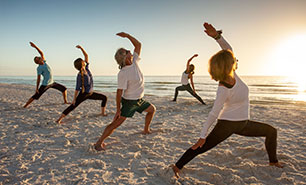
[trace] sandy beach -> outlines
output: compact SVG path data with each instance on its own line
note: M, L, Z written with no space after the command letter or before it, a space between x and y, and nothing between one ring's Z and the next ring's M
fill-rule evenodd
M149 135L142 135L145 114L136 114L133 118L129 119L112 134L106 141L108 145L106 151L96 152L92 147L101 134L107 124L111 122L116 111L115 98L115 93L103 93L108 96L107 117L99 116L100 110L100 101L87 100L63 120L62 126L54 122L68 105L64 105L61 93L52 89L48 90L39 100L34 102L26 109L22 108L25 103L34 93L36 87L28 85L16 85L0 84L0 184L153 184L251 184L306 184L306 131L305 127L306 115L306 102L291 102L293 103L251 101L251 119L271 124L278 129L278 159L286 166L282 169L268 166L268 157L264 147L264 138L253 138L234 135L210 151L197 157L184 167L180 179L174 178L170 165L176 162L185 151L198 140L203 123L213 104L213 99L205 100L208 105L203 107L195 98L178 98L178 102L171 102L172 97L145 96L144 98L156 106L157 112L152 122L151 128L154 132ZM68 100L72 101L73 89L68 90Z

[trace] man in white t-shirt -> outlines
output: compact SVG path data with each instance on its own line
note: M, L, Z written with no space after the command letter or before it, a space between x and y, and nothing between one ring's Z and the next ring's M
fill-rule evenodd
M116 100L117 110L112 123L107 126L104 131L102 135L95 145L95 149L99 151L105 149L105 145L104 140L118 127L125 121L127 117L132 117L136 111L140 113L144 111L147 112L145 120L145 125L144 129L143 134L147 134L151 133L149 127L155 113L156 109L154 105L142 99L144 95L144 80L143 75L138 65L139 61L139 57L141 49L141 43L136 39L132 36L126 33L122 32L117 34L119 36L130 40L134 47L133 56L130 51L123 48L118 49L115 55L115 58L119 66L120 71L118 74L118 85L117 89Z

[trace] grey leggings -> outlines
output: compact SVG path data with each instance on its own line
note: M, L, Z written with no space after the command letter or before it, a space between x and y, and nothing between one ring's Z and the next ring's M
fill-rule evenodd
M205 144L201 147L199 147L195 150L189 148L178 161L176 165L180 170L186 164L198 155L203 153L211 149L226 139L233 134L236 134L244 136L257 137L266 137L265 141L265 145L268 155L270 163L274 163L278 162L276 153L277 143L277 130L273 127L267 124L248 120L244 121L238 121L218 120L217 124L209 135L207 136Z
M178 95L178 91L187 91L193 96L199 100L202 104L205 104L201 97L194 92L191 87L190 84L186 84L188 85L184 85L177 87L176 87L175 91L175 95L173 101L176 101Z

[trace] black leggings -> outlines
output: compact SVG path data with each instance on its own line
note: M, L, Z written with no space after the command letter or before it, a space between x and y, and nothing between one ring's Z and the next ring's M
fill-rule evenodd
M186 84L188 85L184 85L177 87L176 87L175 91L175 95L173 101L176 101L178 95L178 91L185 91L185 90L187 91L193 96L197 99L203 104L205 104L205 103L201 98L201 97L194 92L191 87L190 84Z
M105 107L107 102L107 97L105 95L98 93L93 92L91 93L82 93L80 92L76 99L76 101L74 105L72 104L63 111L63 114L66 115L67 115L73 110L81 103L87 99L98 100L102 100L101 105L101 107Z
M40 87L37 94L37 91L32 97L33 99L38 100L42 94L46 92L49 88L53 88L58 90L62 92L62 93L66 91L67 88L64 86L55 82L51 84L46 86L42 85Z
M178 161L176 165L180 170L186 164L198 155L203 153L211 149L226 139L234 133L240 135L244 136L259 137L266 137L265 141L265 145L268 155L270 163L274 163L278 162L276 154L277 142L277 130L273 127L267 124L248 120L244 121L238 121L218 120L217 124L209 135L207 136L205 144L201 147L199 147L195 150L189 148Z

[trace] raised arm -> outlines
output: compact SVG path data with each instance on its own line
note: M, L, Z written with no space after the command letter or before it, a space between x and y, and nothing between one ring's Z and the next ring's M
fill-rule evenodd
M120 32L120 33L115 34L123 38L128 38L133 45L134 47L134 52L136 52L139 56L140 54L141 48L141 44L137 39L130 35L124 32Z
M43 52L32 42L30 42L30 46L36 49L40 55L43 60L45 60Z
M233 51L233 50L229 43L221 36L222 32L221 30L216 30L212 25L205 22L203 25L205 29L204 32L209 36L215 39L223 50L227 50L228 49L232 51Z
M89 63L88 59L88 55L84 49L83 50L82 46L78 45L75 47L81 50L83 54L85 59L83 60L88 64Z
M190 63L192 60L194 58L198 56L198 54L194 54L190 59L188 59L186 66L186 71L189 71L189 67Z
M123 92L123 89L117 89L116 96L116 113L113 119L114 120L118 119L119 117L120 119L121 109L121 100Z

